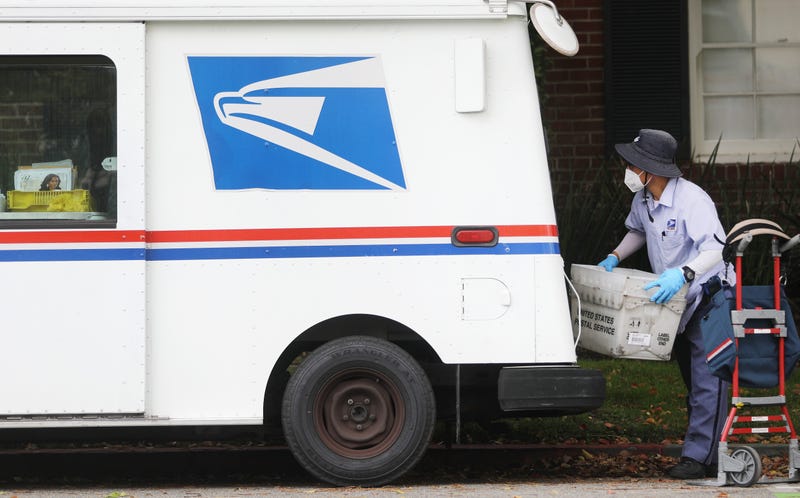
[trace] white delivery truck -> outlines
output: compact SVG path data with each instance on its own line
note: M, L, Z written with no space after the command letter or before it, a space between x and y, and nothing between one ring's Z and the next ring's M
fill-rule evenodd
M131 427L278 424L298 461L316 477L337 484L377 485L399 477L418 460L428 444L437 415L457 420L478 407L509 416L585 412L603 403L605 383L599 372L577 367L528 36L526 4L507 0L161 0L0 0L0 188L7 204L0 216L0 258L3 359L0 363L0 428ZM551 23L561 20L545 5Z

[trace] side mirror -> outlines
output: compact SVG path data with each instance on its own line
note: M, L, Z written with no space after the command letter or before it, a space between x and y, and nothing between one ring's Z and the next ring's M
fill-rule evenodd
M565 19L559 14L553 2L548 0L535 0L529 11L531 21L536 30L545 42L556 51L567 56L573 56L578 52L579 48L577 37L572 29Z

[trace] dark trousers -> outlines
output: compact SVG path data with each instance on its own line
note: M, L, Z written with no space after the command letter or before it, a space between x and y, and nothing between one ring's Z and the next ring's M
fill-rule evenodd
M707 465L717 463L717 451L722 429L725 423L729 406L728 397L728 383L712 375L705 361L705 350L699 325L699 320L703 315L705 305L701 304L687 324L685 330L676 337L673 354L679 366L683 380L688 392L686 399L688 414L688 425L684 440L682 456L692 458Z

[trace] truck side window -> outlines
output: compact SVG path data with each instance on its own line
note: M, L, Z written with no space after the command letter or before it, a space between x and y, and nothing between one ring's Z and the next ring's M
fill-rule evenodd
M116 217L116 68L108 57L96 55L19 56L0 56L0 195L0 229L58 227L114 226Z

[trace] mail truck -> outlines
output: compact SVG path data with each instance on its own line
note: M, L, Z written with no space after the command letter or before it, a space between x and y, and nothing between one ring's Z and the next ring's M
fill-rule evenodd
M1 342L0 429L263 425L279 427L297 460L317 478L340 485L377 485L395 480L417 462L428 445L437 419L456 427L467 417L550 415L592 410L603 402L603 376L577 365L529 41L527 4L512 0L205 0L0 0L0 190L6 202L0 216ZM561 18L546 6L553 24Z

